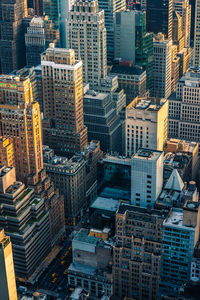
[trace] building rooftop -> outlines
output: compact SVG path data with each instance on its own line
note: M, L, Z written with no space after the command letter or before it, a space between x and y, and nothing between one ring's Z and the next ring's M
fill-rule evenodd
M108 198L111 199L109 198L116 200L125 200L123 201L127 200L129 201L131 197L131 194L129 190L121 189L117 187L105 187L100 194L101 197L108 199Z
M69 175L74 173L77 172L78 169L84 166L85 162L84 158L80 155L75 155L70 159L60 156L56 156L50 157L48 161L44 163L45 167L50 171L50 170L54 171L58 171L61 173L68 173ZM47 156L48 153L45 155ZM48 149L46 150L48 151Z
M111 198L97 197L90 206L90 208L105 210L113 212L116 212L118 209L120 205L118 202L118 200L115 200Z
M176 153L168 152L164 157L164 167L170 167L175 168L181 170L183 170L188 164L192 158L192 154L185 154L180 152Z
M168 226L170 226L178 228L182 228L188 230L194 229L195 228L191 226L187 226L183 224L183 209L177 208L172 208L169 215L168 216L164 222L163 225ZM186 205L186 209L197 209L199 205L199 203L198 202L189 201Z
M200 87L200 67L196 68L198 67L191 67L188 71L184 73L184 75L180 78L179 82L183 82L186 86L196 87Z
M177 170L175 169L174 169L171 174L165 186L165 189L172 190L180 192L183 190L184 186L184 184Z
M144 160L144 159L149 161L153 161L159 159L159 158L162 154L163 153L162 151L149 149L142 148L140 149L134 154L133 154L132 158L135 159L140 159Z
M86 229L82 228L82 230L81 228L79 232L78 230L78 232L75 236L73 240L74 241L82 242L85 243L94 245L98 245L97 244L99 240L99 238L90 236L88 235L89 233L90 232Z
M131 161L131 159L127 157L123 156L115 155L106 154L103 159L103 161L105 161L112 162L116 164L117 163L119 164L130 165Z
M170 152L184 152L193 154L194 150L196 150L198 147L198 143L194 142L187 141L173 138L170 138L166 143L164 146L164 151L165 153Z
M0 75L0 81L6 82L10 82L13 83L13 87L17 87L17 85L15 86L16 85L12 82L18 82L26 80L20 76L12 75ZM0 88L1 86L4 87L2 82L1 84L0 82Z
M142 67L137 66L133 66L129 67L129 66L128 66L117 65L113 66L110 72L113 73L117 74L121 73L119 74L132 75L139 75L144 74L147 72L145 71L144 71Z
M12 170L13 170L14 167L9 167L1 166L0 164L0 177L3 177Z
M88 265L84 265L79 263L74 262L69 266L68 271L76 272L80 274L82 273L85 274L92 276L99 276L103 277L105 276L104 273L105 271L110 272L109 268L106 268L102 269L93 267Z
M146 216L151 216L164 218L168 215L168 211L166 210L159 210L146 208L140 207L135 206L127 204L121 204L119 208L117 213L119 214L123 214L127 212L125 211L130 211L140 213L145 215Z
M151 112L155 112L159 111L162 106L166 103L167 99L164 98L160 99L162 98L144 97L137 97L127 106L127 110L131 110L133 109L147 111Z
M108 98L108 94L107 93L103 93L97 92L93 90L87 90L87 91L84 95L84 100L85 98L90 99L92 100L93 99L103 100L107 98Z
M88 275L92 275L91 276L96 274L97 268L87 265L85 265L77 263L73 262L75 263L73 263L69 266L68 271L74 271L79 273L83 273Z

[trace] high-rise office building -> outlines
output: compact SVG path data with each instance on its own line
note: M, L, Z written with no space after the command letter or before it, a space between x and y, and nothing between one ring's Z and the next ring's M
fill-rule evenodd
M173 4L173 0L147 0L147 5L146 9L147 15L147 31L150 32L156 33L161 32L165 35L165 37L169 39L169 40L172 39L172 20Z
M155 300L159 299L159 291L160 269L162 249L162 226L167 214L167 212L163 210L147 209L130 205L121 204L116 215L116 241L113 250L113 273L114 295L118 299L124 299L128 298L142 300L144 299Z
M12 139L13 138L8 138L1 136L0 137L0 165L3 166L15 166L15 154L14 145Z
M134 64L143 68L146 73L146 88L151 91L152 87L153 50L153 33L146 33L146 12L134 10L135 11L125 11L117 12L115 16L115 30L114 34L115 40L115 58L125 60L125 61L130 60Z
M15 159L15 163L17 174L17 179L22 181L16 182L15 170L11 167L3 168L0 177L1 182L0 185L1 189L0 194L1 201L0 224L10 236L13 244L13 249L15 268L17 275L26 279L33 274L42 261L49 253L54 244L61 236L64 230L64 204L63 197L61 197L51 181L47 176L43 166L42 143L40 113L39 104L32 99L32 89L29 76L25 78L14 75L0 75L0 135L12 139L14 147ZM42 247L44 253L39 253ZM23 212L24 218L21 218ZM29 185L28 189L25 184ZM8 218L8 215L13 217Z
M60 18L59 22L60 38L60 46L63 48L69 48L71 47L67 44L66 37L66 20L68 19L68 15L72 8L75 1L76 0L61 0L60 5L60 12L59 16Z
M162 190L163 182L163 152L161 151L146 149L140 148L136 154L132 156L131 162L132 166L131 171L131 176L133 181L131 187L131 204L142 207L149 207L153 208L156 201Z
M165 99L160 99L144 97L137 97L127 106L126 111L125 146L125 152L127 156L130 156L136 152L140 147L151 149L162 150L165 142L167 138L168 124L168 101Z
M144 71L142 67L136 66L130 65L132 66L127 66L123 64L123 62L119 63L121 64L115 65L113 66L110 72L110 75L115 75L118 77L119 87L121 89L123 89L126 95L126 105L129 105L135 97L145 95L146 91L146 71Z
M183 19L177 11L173 11L173 27L172 25L173 30L172 35L172 39L173 45L176 45L177 47L177 51L180 52L184 47L185 37L183 31Z
M111 101L108 93L100 93L93 91L88 90L84 95L84 118L85 124L88 129L88 139L91 140L96 139L100 141L100 146L103 152L115 152L122 153L122 126L119 115L116 114L116 111ZM121 143L118 143L120 139Z
M33 8L35 13L35 15L40 16L44 15L43 14L43 0L33 0L32 3L31 8ZM30 7L29 5L28 7Z
M6 137L11 137L15 148L16 166L17 177L18 179L27 181L27 176L34 173L37 177L38 172L42 169L43 164L42 149L42 144L41 125L39 104L33 101L31 84L29 78L21 79L20 76L2 75L0 77L0 135Z
M166 295L169 296L177 297L179 289L182 285L190 279L191 266L194 249L199 239L200 210L199 203L194 201L187 201L182 209L177 208L173 208L163 224L162 253L161 275L160 290L160 296Z
M30 187L27 188L21 181L16 181L15 170L13 167L4 167L0 169L0 199L1 203L0 214L0 225L10 237L12 242L15 271L17 276L28 279L33 273L43 260L49 253L51 249L50 222L49 221L49 212L45 207L45 203L44 199L37 197L34 193L34 189ZM23 212L23 219L21 216Z
M36 66L40 64L41 62L41 54L45 49L45 35L44 22L42 18L40 17L36 17L35 15L31 21L28 28L27 27L27 32L25 35L26 55L26 65L29 66Z
M144 11L136 11L135 14L136 37L136 45L135 60L135 64L141 66L146 72L146 89L150 91L150 95L152 91L153 81L153 33L147 33L146 30L146 12Z
M4 229L0 229L0 263L1 267L0 278L1 285L0 294L0 299L5 300L17 300L17 293L15 276L13 260L12 247L12 245L9 237L5 235Z
M196 67L200 66L200 33L199 29L200 25L200 0L196 0L195 13L195 22L194 39L194 54L193 63Z
M168 98L169 106L169 125L168 123L169 132L168 130L169 137L184 139L190 141L195 141L199 143L200 137L200 115L199 117L200 109L199 99L200 89L200 73L198 69L191 68L188 72L186 72L183 76L178 82L176 88L176 93L174 93Z
M162 33L158 33L154 38L153 47L154 51L153 70L153 87L152 94L154 97L161 98L166 98L170 96L171 92L171 73L172 67L171 63L172 55L172 40L166 40L164 39L164 35Z
M191 22L191 6L189 0L173 0L173 7L175 11L179 13L179 14L182 18L182 30L184 34L184 46L186 47L190 47L190 40Z
M195 45L194 44L194 33L195 29L194 31L195 27L195 14L196 0L189 0L189 2L191 6L191 25L190 38L191 46Z
M25 48L22 19L27 16L27 0L2 0L0 3L0 73L7 74L14 70L24 66L25 64Z
M127 10L126 9L126 0L112 0L109 2L106 0L99 0L98 2L99 8L100 10L104 10L105 20L106 33L107 45L107 57L108 61L112 61L114 57L114 26L115 14L118 12Z
M53 23L55 27L58 27L59 19L59 7L60 1L58 0L43 0L43 13L44 15L49 17L49 18Z
M17 179L28 185L33 187L38 198L42 198L45 202L45 206L49 211L50 234L51 242L59 238L63 231L64 227L64 212L63 208L64 204L63 198L59 195L58 190L55 190L53 184L47 176L43 168L42 141L41 128L40 111L38 102L34 101L32 97L32 89L29 77L24 78L19 76L11 75L0 75L0 135L7 138L12 138L14 148Z
M59 28L55 26L54 25L53 21L47 16L44 17L45 36L46 43L46 47L47 49L52 42L57 48L60 44L60 35Z
M135 53L136 43L135 39L136 39L135 19L136 11L132 10L134 11L124 11L116 12L115 16L114 31L114 58L117 59L121 59L127 61L127 60L132 61L134 65L135 63Z
M38 102L40 107L40 111L42 114L43 110L43 102L42 83L42 74L41 65L37 65L36 67L25 67L21 69L11 73L10 75L16 76L20 76L21 80L26 80L28 77L30 80L32 90L32 94L33 100Z
M43 83L43 108L44 112L43 129L43 135L44 143L54 149L56 154L66 155L71 156L77 152L83 150L87 143L87 129L84 125L83 108L83 91L82 68L82 62L75 59L75 55L74 50L70 50L52 47L54 48L49 48L42 54L41 59Z
M74 3L72 11L69 12L68 16L68 20L66 21L67 43L68 47L74 49L76 60L83 60L83 78L84 82L90 83L91 86L99 86L101 78L105 78L107 74L106 44L106 31L104 23L104 12L98 10L98 0L90 0L88 1L77 1Z

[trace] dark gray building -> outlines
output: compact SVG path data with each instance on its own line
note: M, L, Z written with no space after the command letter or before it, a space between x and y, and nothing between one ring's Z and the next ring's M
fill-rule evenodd
M147 26L147 31L150 32L156 33L160 32L164 33L165 37L169 38L167 39L172 39L172 20L173 4L173 0L147 0L147 5L146 10L147 16L146 20Z
M31 21L28 28L27 27L27 32L25 35L26 55L26 64L29 66L35 66L41 63L41 53L45 51L45 35L44 22L42 18L35 16Z
M0 3L0 72L4 74L8 74L14 70L23 67L25 64L25 55L24 32L23 19L27 14L27 10L26 1L20 0L1 0Z
M88 129L88 141L95 139L100 141L100 146L102 151L107 152L117 152L122 153L122 138L123 140L122 131L122 123L119 116L117 114L112 102L110 100L109 94L103 93L99 93L94 91L88 90L84 96L84 123Z

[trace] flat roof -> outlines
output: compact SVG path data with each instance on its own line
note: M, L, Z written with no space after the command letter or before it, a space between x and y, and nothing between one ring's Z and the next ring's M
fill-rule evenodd
M146 149L147 148L142 148L140 149L134 154L133 154L132 158L137 159L156 160L161 156L163 152L158 150Z
M73 240L74 241L83 242L89 244L96 245L99 241L100 239L96 237L89 236L89 231L86 229L82 228L82 230L81 228L79 232L78 230L78 232L75 236Z
M167 102L167 99L165 98L146 97L137 97L127 106L127 110L131 110L133 109L147 111L152 112L156 112L160 110L163 105Z
M119 207L119 205L118 200L113 199L111 198L97 197L90 206L91 208L105 210L113 212L116 212Z
M117 73L128 75L140 75L142 74L147 72L141 67L137 66L130 66L132 67L120 65L115 65L117 66L113 66L110 72L112 73L119 74Z
M194 230L194 227L191 226L191 227L183 225L183 209L176 208L172 208L172 209L168 217L164 222L163 225L166 226L170 226L178 228L180 228L188 230Z
M121 204L118 211L119 214L123 214L127 211L130 211L140 213L145 215L146 216L152 216L164 218L167 216L168 212L168 210L159 210L148 208L146 208L135 206L128 204Z

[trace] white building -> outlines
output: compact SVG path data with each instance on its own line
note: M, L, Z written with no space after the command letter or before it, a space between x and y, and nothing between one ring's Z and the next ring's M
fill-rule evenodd
M83 61L83 78L86 83L90 83L91 87L99 85L101 79L107 77L107 67L106 34L106 30L104 22L104 10L98 11L98 0L88 0L84 1L82 0L74 3L73 9L69 12L68 16L68 20L66 20L66 42L69 48L74 49L76 59Z
M161 192L163 183L163 152L161 151L145 149L141 149L132 157L131 162L132 166L131 171L132 184L131 185L131 204L142 207L154 207L154 204L158 197Z
M142 97L138 97L132 101L126 109L125 140L125 150L126 156L130 156L134 153L140 148L146 148L150 149L163 150L163 146L167 138L168 122L168 102L166 99L146 98Z
M195 23L194 40L194 56L193 63L196 67L200 66L200 0L196 0L195 11Z
M169 122L168 126L169 130L168 133L169 137L184 139L190 141L194 141L199 143L200 139L200 70L198 69L191 68L188 73L187 71L183 76L178 82L176 88L176 93L172 94L168 99L169 105Z
M123 60L129 60L133 61L133 65L135 62L135 11L120 11L122 12L117 12L115 17L114 32L114 53L115 59L120 58Z
M172 60L171 62L172 54L172 41L170 40L166 40L164 39L164 35L162 33L158 33L155 37L154 35L153 48L154 57L153 64L153 91L152 93L154 97L169 97L171 93L171 72Z

